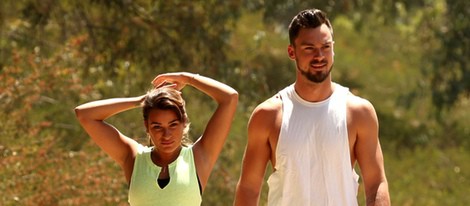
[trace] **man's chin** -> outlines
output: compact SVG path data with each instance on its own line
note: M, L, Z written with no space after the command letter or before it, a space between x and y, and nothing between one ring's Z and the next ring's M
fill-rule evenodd
M308 80L314 83L321 83L325 81L328 77L329 76L329 72L322 71L318 71L313 74L311 73L305 74L304 72L303 74Z

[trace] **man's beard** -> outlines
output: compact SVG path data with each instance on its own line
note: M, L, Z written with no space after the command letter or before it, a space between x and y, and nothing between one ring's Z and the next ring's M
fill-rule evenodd
M325 72L321 71L317 71L313 73L309 72L308 68L307 71L304 71L298 67L297 68L303 76L307 78L309 80L315 83L320 83L324 81L330 74L332 69L333 69L333 65L332 64L328 71Z

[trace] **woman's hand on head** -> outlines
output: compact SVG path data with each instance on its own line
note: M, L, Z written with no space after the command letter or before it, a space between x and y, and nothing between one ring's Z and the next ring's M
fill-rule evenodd
M161 74L154 78L152 82L153 86L156 88L167 87L171 87L176 89L180 91L180 90L184 88L189 81L191 77L190 77L189 73L181 72L178 72L174 73L169 73Z

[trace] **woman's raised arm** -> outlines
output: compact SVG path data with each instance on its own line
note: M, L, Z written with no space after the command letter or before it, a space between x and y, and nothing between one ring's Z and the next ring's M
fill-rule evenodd
M133 158L136 153L138 144L136 141L124 135L111 125L105 122L104 120L118 113L131 109L139 107L146 96L142 95L143 96L124 98L116 98L94 101L76 107L75 110L76 116L82 126L96 144L101 148L119 164L125 170L126 178L131 178L126 175L130 172L128 169L132 169L133 163Z
M203 134L196 142L194 146L194 150L196 165L202 188L204 188L217 159L221 151L229 132L235 113L238 102L238 93L236 90L229 86L213 79L195 74L184 72L179 73L172 73L159 75L152 81L155 86L168 83L176 84L175 85L177 89L181 89L186 85L190 85L211 97L218 105L209 121L208 122Z

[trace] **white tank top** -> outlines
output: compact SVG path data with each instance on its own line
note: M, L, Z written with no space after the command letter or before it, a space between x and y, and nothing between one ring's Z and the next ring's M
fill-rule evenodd
M294 85L289 86L279 92L281 96L283 105L282 123L276 151L276 170L268 179L269 192L268 197L268 205L273 206L311 206L315 205L324 206L357 206L358 176L351 166L346 116L346 101L349 94L349 89L334 83L334 92L329 98L323 101L314 103L305 101L295 92Z

